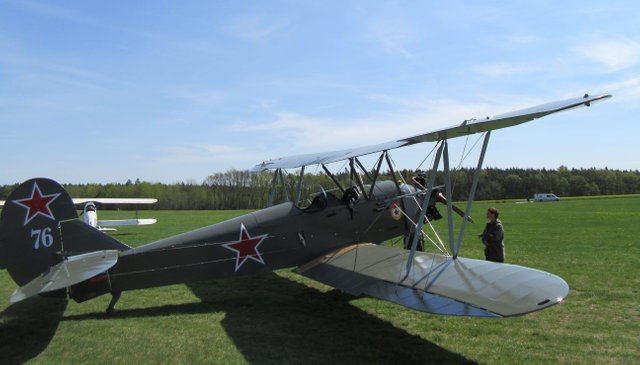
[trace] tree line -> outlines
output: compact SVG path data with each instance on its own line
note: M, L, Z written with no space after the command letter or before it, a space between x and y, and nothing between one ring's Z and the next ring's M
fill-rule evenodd
M209 176L201 183L194 181L170 184L144 182L139 180L122 183L96 184L62 184L72 197L95 198L125 198L129 197L148 198L157 198L159 202L149 207L140 207L140 209L185 210L257 209L265 207L269 200L274 173L268 172L257 173L239 170L230 170L225 172L215 173ZM625 171L605 169L572 169L562 166L557 169L488 168L481 170L476 200L493 200L533 198L534 193L554 193L559 196L584 196L640 193L640 171ZM303 176L303 188L299 193L297 188L299 176L295 174L285 174L276 180L277 189L273 201L277 203L287 199L294 200L300 193L301 199L306 199L321 191L321 187L327 190L336 187L329 176L323 173L314 174L308 173ZM451 179L453 186L453 199L457 201L467 200L475 169L471 168L461 168L451 172ZM406 182L411 182L411 177L424 172L420 171L403 170L395 174L395 179L400 180L400 173ZM6 200L11 191L16 188L18 184L0 186L0 200ZM345 188L351 184L350 176L346 172L334 176ZM379 180L388 180L394 178L389 171L381 173ZM438 184L444 182L443 172L438 172L436 178Z
M481 170L476 200L495 200L533 198L534 193L554 193L559 196L584 196L630 194L640 193L640 171L625 171L605 169L572 169L562 166L557 169L529 169L515 168L505 169L489 168ZM455 188L454 195L454 200L466 200L473 178L474 169L461 168L451 173L451 179Z

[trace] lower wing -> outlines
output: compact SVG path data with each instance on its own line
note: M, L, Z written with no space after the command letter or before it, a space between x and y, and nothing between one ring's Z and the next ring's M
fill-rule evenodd
M520 266L459 257L455 259L446 256L420 252L416 253L412 267L408 275L406 269L410 251L369 244L361 244L347 247L324 256L296 269L297 273L340 289L354 295L367 295L399 304L416 310L439 314L494 317L516 316L543 309L561 302L569 293L568 284L558 276L538 270Z
M131 225L147 225L154 224L158 221L155 219L126 219L122 220L98 220L96 224L100 227L126 226Z

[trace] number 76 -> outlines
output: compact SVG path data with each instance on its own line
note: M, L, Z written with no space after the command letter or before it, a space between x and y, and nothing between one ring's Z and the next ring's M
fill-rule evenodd
M51 233L52 230L51 227L47 227L43 229L32 229L30 234L32 238L35 237L34 244L34 249L38 249L40 247L40 243L43 247L49 247L54 243L54 239Z

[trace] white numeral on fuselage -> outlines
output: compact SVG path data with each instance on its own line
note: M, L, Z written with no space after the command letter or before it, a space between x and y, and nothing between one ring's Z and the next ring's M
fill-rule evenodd
M35 237L34 244L34 249L38 249L42 244L42 247L49 247L54 243L54 239L51 233L52 230L51 227L46 227L43 229L32 229L30 234L32 238Z

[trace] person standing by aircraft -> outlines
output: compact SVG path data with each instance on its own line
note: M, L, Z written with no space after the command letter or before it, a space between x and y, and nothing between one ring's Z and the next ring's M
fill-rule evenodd
M494 208L489 208L487 211L487 217L488 221L482 233L478 236L482 241L485 247L484 251L486 260L496 262L504 262L505 258L504 237L504 229L501 221L498 219L499 215L498 209Z
M426 179L424 174L418 174L412 178L414 187L419 191L423 191L426 190ZM413 230L410 234L405 236L404 247L405 249L410 250L412 249L412 244L415 233ZM424 251L424 235L420 229L418 241L416 247L416 251Z

